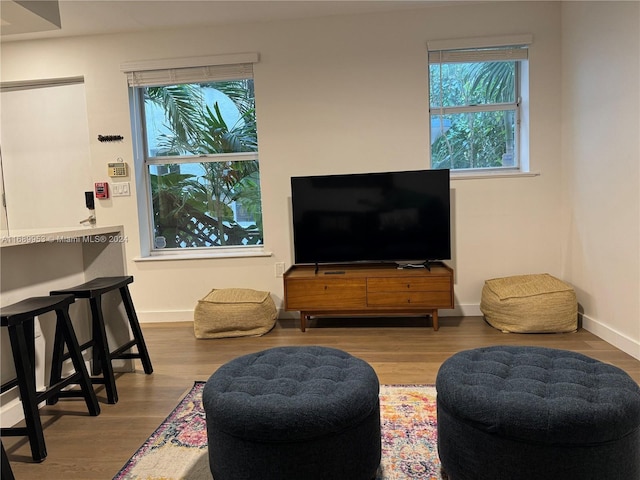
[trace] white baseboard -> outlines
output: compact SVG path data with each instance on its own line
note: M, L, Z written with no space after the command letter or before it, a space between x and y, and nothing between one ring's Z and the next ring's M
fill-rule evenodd
M595 319L583 314L582 317L582 328L595 335L619 349L639 360L640 360L640 342L631 338L616 330L606 325Z
M590 332L635 358L640 360L640 342L629 337L586 315L582 315L582 327L586 330ZM140 323L166 322L176 322L193 321L193 310L180 310L178 311L148 311L138 312L138 315ZM440 317L465 316L483 316L479 304L456 304L453 309L442 309L438 312ZM278 314L278 318L298 318L297 312L287 312L279 309Z
M9 401L6 401L3 399L0 418L1 418L1 428L8 428L13 426L24 419L24 413L22 408L22 404L19 398L17 397Z
M140 323L161 323L178 322L193 321L194 315L194 310L181 310L179 311L137 311L137 315ZM440 317L455 316L483 316L478 305L457 305L452 309L440 309L438 312ZM287 319L293 318L295 319L299 318L298 312L290 311L286 311L278 309L278 318Z
M635 340L612 328L584 314L582 316L582 327L586 330L619 349L639 360L640 360L640 341ZM468 304L466 305L456 305L454 309L450 310L439 310L440 317L453 316L481 316L483 315L478 304Z
M178 322L193 321L194 317L194 310L159 311L141 311L137 310L136 312L138 317L139 323L161 323Z
M439 317L464 316L481 316L483 315L479 308L479 304L456 304L453 309L442 309L438 310Z

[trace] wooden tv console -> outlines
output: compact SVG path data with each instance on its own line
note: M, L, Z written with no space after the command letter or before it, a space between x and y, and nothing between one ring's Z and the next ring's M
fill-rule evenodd
M311 265L294 265L284 273L284 295L285 311L300 311L300 329L304 332L306 328L306 320L313 316L358 315L368 315L372 316L405 314L410 315L431 315L434 330L438 330L438 308L454 308L453 283L453 269L440 262L432 262L429 269L425 268L398 269L395 264L369 265L323 265L318 267Z

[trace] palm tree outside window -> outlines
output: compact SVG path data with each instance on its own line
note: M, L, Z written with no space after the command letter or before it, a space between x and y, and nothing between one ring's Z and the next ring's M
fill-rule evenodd
M151 72L140 80L133 74L129 75L133 90L140 131L140 141L148 189L150 251L195 249L244 248L263 244L263 231L254 87L251 64L227 71L223 69L222 79L208 80L211 73L207 68L178 70L177 76L172 72L165 77L178 79L173 83L156 81ZM182 73L190 82L179 82Z
M520 142L521 136L527 132L521 132L521 88L523 64L528 60L527 49L524 45L486 48L468 48L429 51L429 87L431 131L431 169L449 169L453 172L460 171L522 170Z

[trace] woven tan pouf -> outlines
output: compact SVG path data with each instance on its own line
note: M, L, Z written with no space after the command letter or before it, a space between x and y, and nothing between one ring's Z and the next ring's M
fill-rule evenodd
M486 281L483 288L480 308L487 322L494 327L504 332L524 333L571 332L577 330L577 303L575 291L570 285L548 274L530 274L491 279Z
M216 338L263 335L272 329L275 324L277 313L275 304L269 292L237 288L213 289L203 299L199 300L194 312L194 330L196 338Z

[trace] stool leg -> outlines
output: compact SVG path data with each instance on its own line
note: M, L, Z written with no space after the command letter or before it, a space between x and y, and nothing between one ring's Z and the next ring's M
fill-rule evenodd
M69 354L76 372L79 376L78 383L81 389L89 412L91 416L97 416L100 412L100 408L98 404L97 398L93 389L91 380L83 360L82 353L71 322L67 308L56 310L57 318L56 336L58 330L62 330Z
M98 359L98 367L93 369L96 374L102 372L105 387L107 394L108 403L113 404L118 403L118 397L110 352L101 305L101 297L90 298L90 304L92 316L94 345L93 348L93 354L94 362Z
M2 480L15 480L6 452L2 443L0 441L1 453L1 476Z
M153 369L146 345L133 304L127 284L126 286L120 288L121 295L133 334L144 370L145 374L152 374Z
M61 380L64 352L64 336L61 330L59 322L57 322L55 332L51 368L49 385L54 385ZM58 400L58 395L54 395L47 399L47 405L55 405Z
M29 341L34 343L33 332L28 340L26 331L33 331L33 317L26 322L30 324L30 328L25 329L22 322L15 325L10 325L8 329L21 401L25 419L27 434L30 444L33 460L37 462L43 461L47 455L43 431L36 396L34 368L28 345Z

